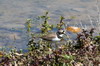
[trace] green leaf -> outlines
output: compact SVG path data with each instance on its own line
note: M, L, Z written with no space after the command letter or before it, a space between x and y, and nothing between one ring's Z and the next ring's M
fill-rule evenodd
M43 19L47 16L39 16Z
M61 56L65 59L71 59L71 60L75 58L71 55L68 55L66 54Z
M48 12L48 10L46 13L47 16Z
M61 18L60 16L61 20L65 19L62 15Z

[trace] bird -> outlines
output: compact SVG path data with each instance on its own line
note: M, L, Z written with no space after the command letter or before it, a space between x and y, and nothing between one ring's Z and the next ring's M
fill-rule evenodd
M41 37L43 40L52 41L61 41L62 38L65 33L64 29L58 29L58 31L54 33L48 33L48 34Z

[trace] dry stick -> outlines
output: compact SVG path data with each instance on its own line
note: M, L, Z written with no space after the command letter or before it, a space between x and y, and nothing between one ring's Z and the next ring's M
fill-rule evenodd
M98 16L97 23L98 29L100 32L99 24L100 26L100 10L98 4L98 0L96 0L96 4Z
M98 16L98 23L100 20L100 12L98 4L98 0L95 1L97 1L96 4Z
M67 32L66 27L67 27L65 23L64 24L64 28L65 32Z
M80 23L82 29L84 29L82 22L82 19Z
M87 25L84 25L84 29L86 30L87 29Z
M90 22L93 29L94 27L93 22L89 14L88 17L90 20Z
M69 21L66 26L65 22L64 24L65 32L67 32L66 28L68 27Z
M65 34L67 32L66 27L67 29L67 26L64 22ZM71 40L70 36L66 34L65 35L67 36L68 40Z

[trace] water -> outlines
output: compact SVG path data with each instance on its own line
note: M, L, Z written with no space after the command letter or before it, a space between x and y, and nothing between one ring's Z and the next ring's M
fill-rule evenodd
M85 21L83 23L83 24L88 23L89 23L89 21L87 22L84 20L88 20L87 15L87 14L95 16L97 15L96 7L95 6L95 2L96 4L95 0L0 0L0 46L13 46L18 48L18 49L22 48L26 48L28 46L26 46L28 41L26 40L27 38L25 35L25 27L24 25L26 21L26 19L30 18L32 19L42 15L47 11L49 11L49 16L52 18L48 21L52 21L49 23L55 24L60 21L59 20L60 16L64 16L66 18L65 23L69 22L67 20L67 18L68 20L70 16L77 16L77 18L72 21L71 20L69 21L70 23L75 24L79 22L81 20ZM38 25L42 23L41 21L37 21L39 22L34 22L34 29L33 27L32 31L35 32L39 31ZM16 41L14 38L15 35Z

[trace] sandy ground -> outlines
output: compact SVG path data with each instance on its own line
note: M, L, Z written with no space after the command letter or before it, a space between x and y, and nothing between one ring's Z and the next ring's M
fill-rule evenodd
M70 16L74 16L78 17L73 21L70 23L73 23L74 21L75 24L81 20L83 20L83 24L88 23L89 23L89 20L87 15L90 15L95 17L98 14L96 6L96 0L0 0L0 46L10 45L12 46L16 46L18 48L22 48L26 47L27 41L25 41L26 39L24 41L25 36L24 38L24 31L25 33L24 28L25 28L24 25L26 21L26 19L30 18L32 19L38 16L40 16L47 11L49 11L49 16L51 17L50 21L52 21L50 22L55 21L51 24L54 24L58 22L60 16L64 16L66 19L70 17ZM35 25L38 26L38 22L37 22L33 24L37 24ZM98 5L100 6L100 1L98 1ZM16 40L13 38L16 37ZM67 20L64 21L67 22ZM40 21L39 23L41 23Z

